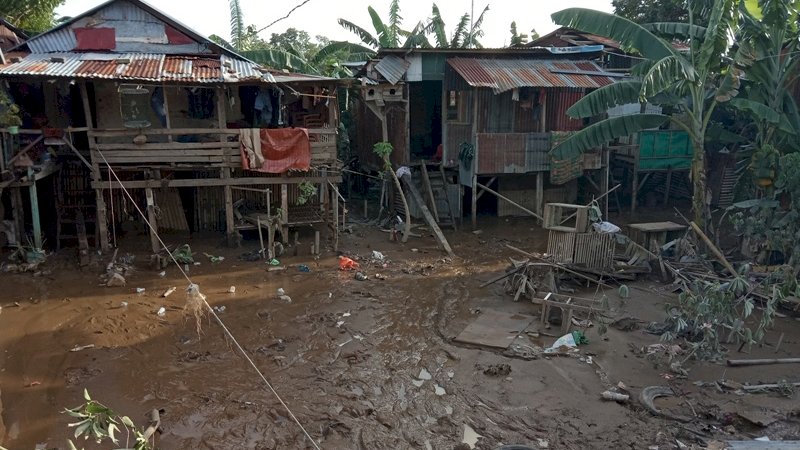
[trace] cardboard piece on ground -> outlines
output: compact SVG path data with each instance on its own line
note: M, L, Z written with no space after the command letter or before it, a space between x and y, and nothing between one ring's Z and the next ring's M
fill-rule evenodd
M535 319L533 316L501 312L493 310L484 310L478 318L471 323L456 337L455 341L463 343L474 344L504 349L509 347L515 337L527 328Z

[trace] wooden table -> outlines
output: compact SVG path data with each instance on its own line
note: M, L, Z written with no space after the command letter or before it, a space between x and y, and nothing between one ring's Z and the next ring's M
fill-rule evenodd
M650 251L656 254L660 254L660 248L667 243L670 233L673 233L686 230L687 226L678 224L668 221L664 222L639 223L627 225L631 231L631 239L638 243Z

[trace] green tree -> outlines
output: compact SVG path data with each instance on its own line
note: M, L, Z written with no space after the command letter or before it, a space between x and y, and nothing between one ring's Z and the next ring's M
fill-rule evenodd
M511 47L524 45L528 42L529 36L525 33L518 33L517 28L516 22L512 21L510 26L511 38L509 46Z
M372 49L387 48L410 48L431 46L425 37L425 25L420 21L411 31L407 31L402 28L403 19L400 13L399 0L392 0L390 4L388 20L384 21L371 5L367 8L375 31L374 34L348 20L340 18L338 22L343 28L356 34L364 45Z
M690 12L689 23L658 23L646 28L620 16L582 8L571 8L553 14L552 18L557 24L617 40L624 46L638 52L645 59L635 68L641 79L617 82L589 93L566 112L572 117L581 118L600 116L613 106L646 101L674 106L676 112L669 116L657 114L639 114L602 120L578 132L552 150L556 159L567 159L585 150L599 146L618 137L629 135L644 129L660 126L668 121L689 134L694 149L691 171L693 187L692 207L696 224L706 228L709 212L706 179L706 136L712 115L716 107L737 95L744 67L751 63L753 56L749 45L738 43L735 47L729 38L735 32L737 25L737 3L733 0L715 0L707 27L694 25L694 14ZM678 51L672 44L674 38L686 39L689 49L685 52Z
M45 31L53 26L55 17L54 10L59 6L64 3L64 0L4 0L0 2L0 15L10 23L23 30L33 33L37 33Z
M434 2L432 8L432 15L427 24L425 31L433 34L436 48L483 48L478 39L484 35L482 28L485 13L489 10L488 4L479 16L474 22L470 23L471 18L469 13L464 13L459 20L449 39L446 32L446 27L439 8Z
M688 12L686 0L612 0L612 5L615 14L641 24L660 22L688 22Z

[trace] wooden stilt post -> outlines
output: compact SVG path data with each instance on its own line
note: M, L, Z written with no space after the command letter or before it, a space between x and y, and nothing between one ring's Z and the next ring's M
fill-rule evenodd
M631 216L635 215L638 192L638 172L634 168L632 175L632 184L631 201L631 205L630 212Z
M280 217L281 228L282 240L285 245L289 245L289 237L288 214L288 188L287 184L281 184L281 219Z
M16 187L11 189L11 196L13 211L13 217L15 225L15 238L18 245L23 245L25 236L24 217L24 210L22 198L21 188Z
M670 166L667 171L666 180L664 198L664 205L666 206L668 203L670 195L671 184L672 178L672 169Z
M228 246L233 247L237 246L238 242L235 226L232 189L229 184L224 186L225 211L227 240ZM230 168L227 167L222 169L221 175L223 179L230 180Z
M339 231L338 219L339 215L339 200L337 196L338 194L333 190L331 190L331 196L332 194L331 202L332 200L333 218L334 244L334 252L338 251Z
M317 256L321 254L320 243L320 234L319 230L315 230L314 243L314 252Z
M536 173L536 196L535 203L536 213L541 217L543 217L544 201L544 174L541 170Z
M31 207L31 215L33 231L33 236L34 246L36 250L42 250L42 240L40 216L39 211L38 198L37 183L35 179L35 175L32 168L28 167L28 179L30 180L31 184L29 188L30 203Z
M97 186L102 181L100 175L100 163L102 159L98 154L96 138L91 134L94 127L91 111L91 106L88 96L87 83L81 83L81 93L82 101L85 117L86 125L89 130L87 134L91 157L92 169L92 178ZM96 223L100 250L104 252L110 248L108 236L107 210L102 188L96 188L96 206L97 210L96 217Z
M151 226L150 232L151 248L153 255L157 255L160 250L160 244L157 235L158 225L155 210L155 202L153 188L145 188L148 221Z
M602 192L601 194L609 192L610 172L610 150L608 146L604 146L602 153L602 164L603 178L601 184L601 188ZM609 221L608 208L610 199L607 195L603 201L603 216L604 220Z
M478 194L477 181L478 159L478 107L479 106L477 89L472 91L473 101L473 113L472 134L474 145L472 168L472 200L471 204L472 226L473 230L477 229L477 199Z

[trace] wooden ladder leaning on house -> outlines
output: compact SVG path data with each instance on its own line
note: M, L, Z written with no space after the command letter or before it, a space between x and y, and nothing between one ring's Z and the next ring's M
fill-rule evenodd
M444 167L442 163L432 163L422 160L419 165L420 167L420 176L425 197L426 202L437 223L441 226L453 227L454 231L457 227L456 215L448 194L448 185L447 178ZM428 168L429 164L436 165L439 176L431 177ZM444 216L444 210L441 215L439 209L440 202L437 206L437 199L441 199L446 207L447 216Z

